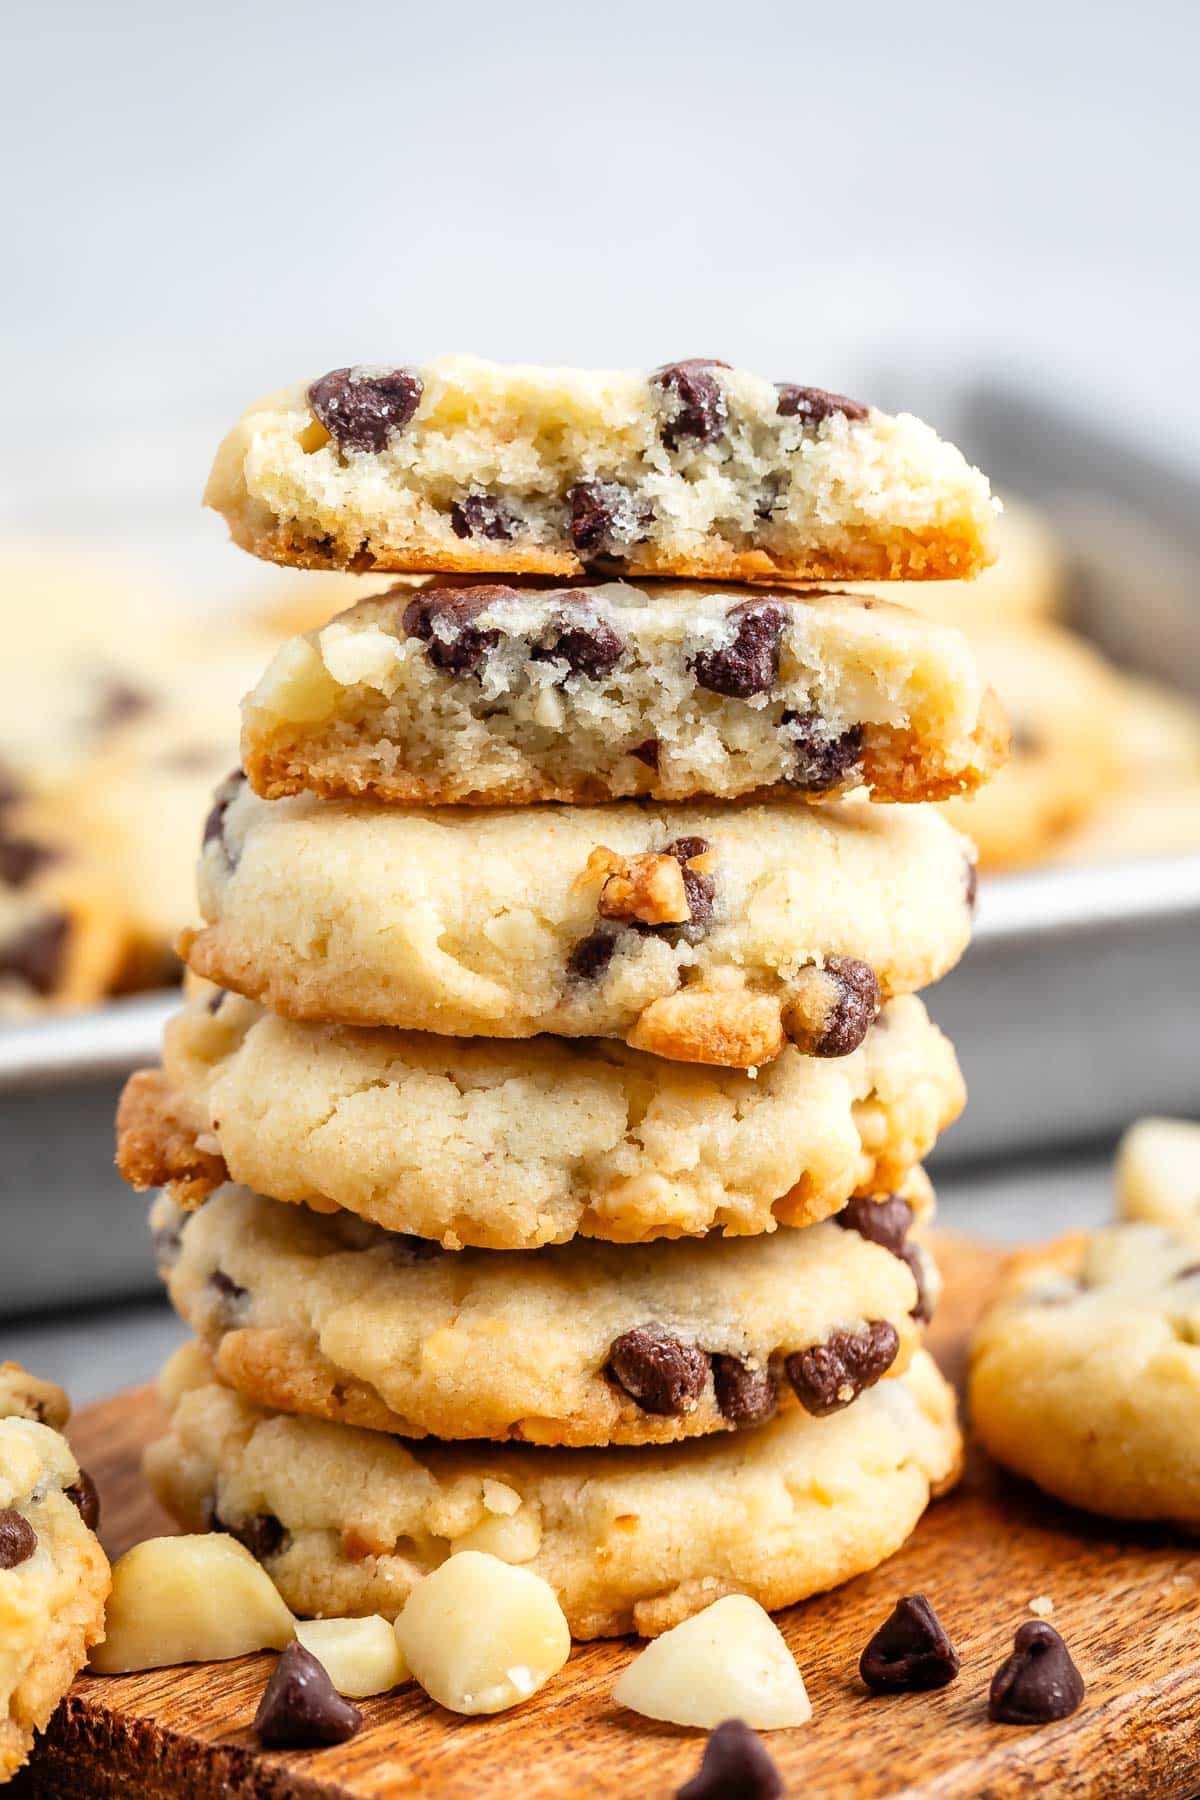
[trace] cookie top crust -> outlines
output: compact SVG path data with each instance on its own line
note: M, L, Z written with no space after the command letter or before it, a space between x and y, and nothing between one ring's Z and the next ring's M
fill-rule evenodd
M225 517L236 541L259 556L295 566L407 572L452 571L577 576L594 567L685 578L828 580L971 577L991 560L994 506L984 475L909 413L894 417L827 390L769 381L715 360L693 359L651 371L592 371L495 364L470 356L447 356L420 368L362 364L334 370L254 403L220 446L205 501Z
M432 581L362 601L322 628L283 645L243 707L243 763L254 789L268 799L299 792L437 804L607 800L629 796L674 800L771 792L817 800L864 784L876 799L921 800L971 792L1002 763L1007 739L1000 703L983 687L965 637L878 598L703 584L606 582L560 586L493 580Z
M321 1217L227 1185L191 1214L161 1195L152 1210L152 1230L173 1304L211 1351L220 1377L257 1403L410 1437L483 1438L574 1445L661 1443L758 1425L796 1403L814 1413L838 1410L883 1378L904 1373L935 1301L938 1280L932 1262L909 1234L915 1209L901 1197L857 1202L834 1222L762 1237L618 1247L582 1240L533 1252L449 1251L372 1227L344 1212Z
M214 1517L255 1549L293 1611L309 1615L397 1614L415 1581L454 1549L484 1549L534 1570L554 1586L576 1639L636 1632L654 1636L728 1592L747 1592L769 1608L786 1605L876 1565L905 1540L930 1497L956 1478L961 1452L952 1392L922 1350L903 1377L880 1382L843 1411L817 1418L796 1407L754 1432L725 1434L676 1445L586 1450L520 1445L407 1443L380 1433L259 1409L205 1379L193 1356L164 1375L172 1421L170 1434L147 1453L146 1472L161 1501L186 1530L207 1529Z
M207 929L185 936L183 950L194 973L259 1000L284 1016L476 1036L611 1036L672 1059L751 1068L773 1059L788 1038L817 1055L845 1054L862 1040L882 998L922 988L953 967L969 939L973 882L969 847L932 809L842 802L649 809L636 805L422 810L322 801L309 795L265 803L242 782L221 790L209 820L198 882Z

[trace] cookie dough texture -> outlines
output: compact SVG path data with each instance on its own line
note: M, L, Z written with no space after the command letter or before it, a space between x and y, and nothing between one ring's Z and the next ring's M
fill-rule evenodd
M962 1454L952 1393L925 1352L919 1352L904 1377L880 1383L843 1411L819 1420L797 1409L758 1429L659 1448L576 1450L512 1446L407 1444L382 1434L258 1409L219 1385L189 1387L176 1401L170 1433L147 1452L146 1472L161 1501L186 1529L199 1529L212 1512L235 1531L268 1518L266 1567L294 1612L319 1615L397 1614L414 1583L455 1549L482 1549L535 1571L554 1587L576 1639L635 1632L653 1637L729 1592L747 1593L769 1608L782 1607L878 1564L904 1542L932 1495L954 1481Z
M857 1051L834 1060L804 1056L792 1045L756 1074L666 1062L606 1040L470 1040L285 1021L234 995L209 992L167 1024L163 1069L134 1076L121 1103L118 1159L126 1177L142 1188L170 1184L177 1199L192 1204L228 1177L271 1197L325 1211L340 1207L394 1231L439 1240L451 1248L529 1249L581 1235L626 1243L707 1233L752 1234L821 1220L856 1194L884 1194L901 1185L962 1107L965 1092L953 1050L914 995L889 1002Z
M66 1401L53 1384L38 1382L10 1363L0 1368L0 1513L17 1515L23 1525L9 1526L8 1537L27 1528L34 1541L28 1554L13 1563L10 1554L0 1558L0 1783L8 1780L26 1759L36 1732L42 1730L94 1644L103 1638L105 1601L110 1587L109 1565L101 1547L66 1491L79 1481L79 1468L64 1439L37 1415L62 1420Z
M303 791L417 803L599 801L638 795L672 802L704 795L727 799L762 790L817 797L863 784L880 800L938 799L974 790L1003 760L1007 732L998 702L983 688L963 635L884 602L822 592L798 598L779 590L611 583L559 589L493 583L483 585L432 584L362 601L324 628L285 642L243 707L243 765L255 790L268 799Z
M1195 1225L1172 1228L1149 1224L1122 1224L1089 1234L1076 1234L1016 1258L975 1336L971 1356L969 1404L981 1440L997 1459L1065 1502L1118 1518L1167 1520L1193 1528L1200 1526L1200 1465L1195 1448L1200 1427L1200 1232Z
M833 1222L751 1238L614 1246L581 1240L536 1252L446 1251L372 1227L346 1213L323 1217L226 1185L190 1215L161 1195L151 1214L173 1305L210 1349L220 1378L257 1403L410 1437L517 1439L547 1444L661 1443L757 1423L773 1409L756 1391L752 1408L718 1386L729 1359L775 1388L780 1408L796 1403L783 1365L787 1356L882 1321L893 1328L899 1348L887 1374L902 1374L919 1340L917 1284L907 1263L887 1248ZM660 1391L643 1407L609 1367L615 1343L648 1325L696 1355L698 1389L677 1403Z
M928 427L907 413L896 418L816 390L785 389L747 372L695 361L659 371L592 371L499 365L455 355L418 369L351 368L284 390L254 404L220 446L205 501L226 518L235 541L261 557L298 566L411 571L519 572L576 577L596 563L633 573L737 580L971 577L990 560L993 510L986 479Z
M185 939L192 971L292 1017L506 1039L538 1035L617 1037L668 1058L745 1067L761 1064L779 1053L802 969L836 956L869 964L885 997L924 988L954 965L969 939L971 886L968 846L933 810L922 807L879 808L858 801L657 809L625 804L603 807L410 810L299 797L266 803L243 786L218 803L200 867L200 897L207 928ZM636 897L622 916L602 915L610 875L631 859L667 864L669 846L699 839L707 894L702 911L693 893L661 928L639 929Z
M1200 1123L1188 1120L1150 1117L1140 1120L1125 1133L1118 1151L1116 1166L1117 1205L1122 1219L1162 1224L1169 1227L1200 1226Z

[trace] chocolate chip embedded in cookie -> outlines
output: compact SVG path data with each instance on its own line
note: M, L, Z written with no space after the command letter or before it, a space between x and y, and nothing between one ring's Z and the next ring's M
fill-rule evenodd
M710 1359L694 1345L685 1343L655 1324L633 1328L615 1340L610 1350L609 1367L614 1379L646 1412L673 1416L692 1410L711 1375Z
M407 370L363 366L335 369L312 383L307 391L313 414L341 450L362 453L378 453L385 450L392 438L409 424L421 400L423 385L419 377Z
M691 665L699 686L726 697L745 699L769 693L778 681L780 646L788 616L782 606L759 601L745 601L730 610L729 619L733 635L724 648L697 653Z
M874 1320L858 1330L833 1332L825 1342L786 1358L787 1376L803 1408L819 1417L850 1405L864 1390L874 1385L892 1367L900 1345L895 1327L886 1321Z
M882 1006L879 980L869 964L857 958L836 956L827 958L821 967L814 965L802 971L794 983L792 996L784 1012L784 1027L790 1037L805 1053L821 1057L839 1057L850 1053L860 1045Z

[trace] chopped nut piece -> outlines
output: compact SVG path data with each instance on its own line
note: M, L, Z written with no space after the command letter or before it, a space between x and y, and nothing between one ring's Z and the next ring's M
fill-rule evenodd
M644 1009L627 1040L631 1047L674 1060L743 1068L760 1066L773 1060L785 1045L778 1001L769 995L747 992L741 995L694 986L656 1000Z
M92 1650L91 1667L96 1673L113 1674L190 1662L224 1660L264 1648L282 1649L293 1638L294 1620L269 1578L245 1548L228 1536L214 1533L149 1539L129 1550L113 1567L104 1641Z
M353 1698L361 1698L388 1692L409 1678L409 1671L391 1624L380 1615L357 1618L322 1619L296 1622L295 1638L322 1665L339 1694Z
M570 1648L570 1632L554 1590L541 1577L478 1551L461 1551L416 1584L395 1626L397 1641L417 1681L431 1697L450 1710L466 1714L496 1713L527 1699L566 1663Z
M650 925L685 923L691 916L682 865L668 853L645 853L628 859L600 846L589 858L588 869L593 872L608 870L597 902L601 917Z
M745 1595L728 1595L651 1642L623 1671L613 1690L616 1702L646 1716L680 1725L711 1728L735 1715L759 1731L798 1726L810 1720L812 1710L801 1674L783 1637L763 1607Z

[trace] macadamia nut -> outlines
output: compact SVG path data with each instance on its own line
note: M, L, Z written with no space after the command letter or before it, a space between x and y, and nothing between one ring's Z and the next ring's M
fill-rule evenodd
M757 1731L804 1725L812 1711L801 1673L782 1635L762 1606L745 1595L729 1595L652 1641L622 1673L613 1689L616 1702L648 1717L680 1725L712 1729L725 1719L737 1717Z
M409 1671L392 1625L378 1614L366 1617L298 1621L295 1626L295 1638L322 1664L338 1693L351 1698L363 1698L388 1692L409 1678Z
M294 1619L263 1569L240 1543L223 1534L199 1534L149 1539L131 1549L114 1564L104 1641L92 1651L91 1666L96 1673L113 1674L192 1662L227 1659L265 1648L281 1649L294 1637Z
M416 1680L431 1697L450 1710L466 1714L496 1713L527 1699L566 1663L570 1648L570 1631L553 1589L540 1576L477 1550L459 1551L416 1585L395 1625L396 1638Z

